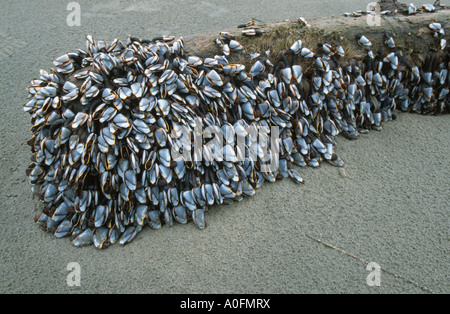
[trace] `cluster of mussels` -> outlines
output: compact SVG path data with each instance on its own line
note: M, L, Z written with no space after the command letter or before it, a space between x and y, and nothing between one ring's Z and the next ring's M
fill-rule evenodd
M361 61L343 62L345 51L338 42L324 42L314 51L303 46L302 40L295 41L288 51L278 56L274 65L269 59L270 53L252 54L253 64L247 72L243 64L229 64L227 56L244 48L228 33L223 33L216 41L224 53L207 59L189 55L185 52L183 40L163 37L152 40L142 40L129 36L125 44L118 40L106 43L87 36L86 49L63 55L54 60L52 71L41 70L39 78L32 80L29 89L29 100L23 107L31 116L33 138L29 141L33 154L27 173L33 189L40 197L45 206L35 222L59 238L72 235L75 246L94 244L98 249L116 243L127 244L146 224L155 229L178 222L184 224L191 220L201 229L205 227L204 212L212 204L228 204L254 194L264 181L274 182L288 176L300 184L302 177L291 165L318 167L323 160L340 167L344 164L334 151L334 137L341 134L353 140L370 129L380 130L382 121L392 120L394 110L428 113L449 112L450 56L444 37L445 31L440 23L432 23L430 27L441 47L428 54L423 64L416 64L395 47L394 39L386 33L385 44L390 53L372 53L370 41L363 35L355 38L368 55ZM229 158L197 161L171 158L173 150L190 149L198 124L221 129L228 127L234 131L226 133L224 150ZM274 143L279 153L274 157L274 147L266 147L267 154L260 154L262 142L250 134L250 130L263 130L269 135L272 125L279 128L279 140ZM306 58L315 64L311 75L306 75L300 63ZM237 135L246 137L244 148L235 150L231 144ZM279 158L276 171L263 171L262 165L269 163L271 158ZM214 154L206 148L209 139L203 139L203 155Z

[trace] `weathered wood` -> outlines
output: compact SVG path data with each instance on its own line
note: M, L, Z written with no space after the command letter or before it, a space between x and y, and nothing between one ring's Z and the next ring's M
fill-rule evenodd
M450 17L450 9L446 6L434 13L419 13L415 15L407 16L400 14L391 16L377 15L380 19L380 26L371 26L371 20L374 16L350 17L338 16L313 18L307 20L311 27L302 27L298 20L288 20L281 22L266 24L257 24L248 28L255 28L263 32L263 36L253 37L245 37L241 35L242 29L226 29L185 37L185 43L186 51L190 54L205 57L220 54L220 50L213 41L219 36L219 31L226 31L235 35L244 46L247 53L258 52L260 53L270 48L273 54L284 51L297 39L303 39L304 46L315 50L317 42L333 40L338 40L346 50L365 51L355 43L355 34L363 34L371 40L374 45L374 49L378 49L383 46L382 42L384 33L388 32L394 36L397 46L407 54L421 60L433 45L438 48L428 25L433 22L448 24ZM245 54L239 57L241 61L245 63Z
M375 53L380 49L388 50L383 46L384 34L387 32L394 36L396 45L401 50L418 65L422 64L430 50L439 50L439 45L433 36L433 32L428 27L430 23L439 22L445 25L450 21L450 7L441 7L436 13L419 13L415 15L378 15L381 20L380 26L370 26L368 22L371 16L353 17L337 16L312 18L307 20L310 27L303 26L297 18L279 22L264 24L257 23L249 28L255 28L263 33L259 36L248 37L242 35L242 28L225 29L188 36L184 38L185 51L189 55L196 55L204 58L222 54L221 50L214 41L219 37L221 31L232 33L244 45L244 51L240 53L233 53L229 59L229 63L240 63L246 65L248 71L253 63L249 54L256 52L263 54L267 50L271 51L270 58L274 64L279 61L278 54L287 51L292 44L300 38L303 42L303 46L315 50L319 42L336 40L343 46L346 55L343 61L362 60L367 54L366 50L358 45L355 39L356 34L363 34L372 41ZM298 61L303 67L306 78L315 65L313 59L303 59ZM93 66L89 66L76 71L66 79L80 87L81 81L74 78L74 74L82 70L91 70ZM77 101L71 103L71 108L77 113L81 108L81 104ZM449 37L446 33L447 42L449 42Z

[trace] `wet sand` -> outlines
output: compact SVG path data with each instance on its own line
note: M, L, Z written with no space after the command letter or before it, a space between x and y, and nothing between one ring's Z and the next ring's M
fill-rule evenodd
M38 76L39 68L48 69L55 57L84 46L84 36L89 33L98 39L111 40L117 37L124 40L128 34L149 38L163 34L182 36L233 27L252 18L270 22L305 16L327 16L363 8L360 1L249 1L235 6L233 1L179 1L79 1L82 15L80 28L66 26L66 4L55 1L2 1L0 19L1 116L0 159L0 293L425 293L421 289L385 273L381 275L381 287L369 287L366 283L367 272L365 264L311 240L306 235L317 237L346 251L411 279L437 292L449 293L449 240L450 168L448 160L450 149L449 116L424 116L400 113L397 120L383 125L383 132L371 132L354 142L338 137L337 152L346 164L342 171L324 163L319 169L298 168L306 182L299 186L288 180L264 185L255 196L229 206L213 206L206 214L208 227L200 232L193 224L179 225L157 231L146 228L126 247L116 244L101 252L92 247L74 248L68 238L60 240L40 230L32 220L40 204L32 195L25 173L31 153L26 142L30 137L29 115L22 111L29 81ZM72 261L81 265L81 287L70 287L66 284L67 266Z

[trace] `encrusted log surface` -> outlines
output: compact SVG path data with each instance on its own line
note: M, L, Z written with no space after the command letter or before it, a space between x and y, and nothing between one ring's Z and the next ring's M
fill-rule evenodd
M249 37L241 35L243 28L228 28L184 37L185 50L188 55L194 55L202 57L211 57L222 53L214 41L222 31L232 33L244 47L243 53L232 53L229 63L241 63L251 67L252 62L249 56L253 52L263 53L270 49L272 61L279 61L278 54L287 51L293 42L300 39L304 42L304 47L308 47L314 50L319 42L331 40L338 40L344 48L346 53L346 59L363 59L366 55L366 51L356 43L355 36L360 33L367 37L374 45L373 49L383 48L383 37L386 32L390 33L395 39L397 48L402 50L416 62L421 64L432 46L438 51L439 46L428 26L431 22L438 22L446 25L450 19L450 8L444 7L433 13L421 13L414 15L407 15L399 14L387 16L376 15L380 20L380 26L370 26L367 21L373 17L368 16L356 17L335 16L329 17L319 17L308 19L309 27L302 26L297 19L291 19L284 21L264 24L258 23L246 29L252 28L262 32L262 35ZM79 86L81 81L75 79L72 75L66 79ZM82 70L89 70L93 66L89 66L74 72L75 74ZM312 65L310 59L302 62Z
M309 27L302 26L297 19L291 19L284 21L264 24L258 23L246 29L255 29L263 33L259 36L242 36L242 28L227 28L211 32L192 35L184 38L185 49L188 55L194 55L202 57L212 57L217 54L223 54L214 41L222 31L232 33L244 47L244 53L231 53L230 62L242 63L248 66L252 64L249 54L254 52L263 53L270 49L272 61L278 61L278 53L287 51L293 42L300 39L304 42L304 47L308 47L314 50L319 42L334 40L340 41L345 50L347 59L363 59L366 55L366 51L356 43L355 36L360 33L367 37L374 45L373 49L383 48L383 37L386 32L390 33L395 39L397 47L419 64L423 62L431 47L439 48L438 44L428 26L431 22L438 22L446 25L450 19L450 8L444 7L433 13L421 13L414 15L397 14L388 16L376 15L380 20L380 26L370 26L368 20L372 16L352 17L339 16L325 17L319 17L308 19ZM66 79L79 86L80 81L75 79L72 75ZM90 70L90 66L79 70ZM306 63L312 63L307 59ZM75 70L74 74L80 72Z
M226 31L235 34L248 53L257 52L250 49L254 48L272 49L277 46L282 46L281 52L287 50L293 42L291 39L301 39L307 43L303 46L308 47L308 41L317 42L332 39L340 40L343 47L347 43L360 50L354 39L356 34L363 34L373 42L374 48L383 46L382 41L385 32L389 32L395 37L398 48L402 49L407 48L405 52L420 59L424 57L422 53L429 50L430 46L435 44L432 34L428 27L429 23L438 22L447 24L450 19L450 9L446 7L441 9L434 13L423 13L407 16L400 14L389 16L376 15L380 20L380 26L371 26L368 20L372 21L373 16L351 17L338 16L307 19L311 27L302 27L297 19L265 24L259 24L249 27L262 31L263 35L259 37L241 37L241 29L224 29L214 32L184 37L187 53L202 56L210 56L218 53L219 49L213 41L219 36L219 31ZM312 45L308 48L315 49ZM289 35L284 37L281 35Z

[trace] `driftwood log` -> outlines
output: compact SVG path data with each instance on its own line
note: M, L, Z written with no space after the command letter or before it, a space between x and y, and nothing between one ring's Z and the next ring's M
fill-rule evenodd
M257 23L247 28L257 30L263 34L256 36L242 36L242 28L227 28L206 33L191 35L184 38L184 43L186 54L206 58L223 53L214 40L219 37L221 31L233 34L245 49L242 53L232 53L228 63L238 63L246 65L248 71L253 63L250 57L250 53L264 53L270 50L270 58L273 63L280 61L279 54L285 52L297 40L302 39L304 47L308 47L314 51L318 43L335 40L341 44L346 54L345 59L349 61L354 59L360 61L367 55L366 51L356 43L355 37L359 34L366 36L374 45L373 49L383 49L385 54L387 50L384 44L384 34L388 33L395 38L397 48L401 50L417 64L421 65L430 51L439 50L439 44L435 39L429 25L436 22L446 25L450 20L450 7L443 6L433 13L422 12L415 15L404 15L405 5L388 0L380 2L382 10L398 9L400 13L393 15L383 15L376 13L375 18L379 19L379 26L373 26L373 16L364 15L360 17L347 17L343 16L319 17L308 19L308 27L304 26L298 19L290 19L280 22L266 23L268 24ZM81 71L89 70L93 67L89 66L75 72L66 79L79 87L82 86L80 80L75 79L74 75ZM313 69L313 61L303 59L300 63L304 68L305 76L309 76L308 70ZM446 34L447 42L450 37Z
M375 17L380 19L380 26L371 26L372 16L351 17L339 16L311 18L307 20L311 27L304 27L297 19L280 22L250 26L261 31L263 35L256 37L246 37L241 35L241 28L225 29L214 32L194 35L185 37L185 45L187 53L203 57L212 56L220 51L213 40L219 36L219 31L225 31L234 34L244 47L247 53L257 52L262 53L268 49L272 51L272 56L277 56L279 52L287 51L294 41L300 39L304 42L304 46L315 49L318 42L334 40L340 41L346 52L350 50L361 56L365 56L364 50L356 44L355 38L356 34L364 34L374 45L374 49L382 48L384 35L387 31L394 37L397 47L416 60L423 61L431 46L439 49L434 39L432 31L428 27L429 23L438 22L446 25L450 20L450 7L443 7L435 13L422 13L414 15L384 15L376 14ZM249 61L243 56L233 56L243 61ZM391 7L382 3L382 8L387 9ZM350 53L349 58L356 56Z

